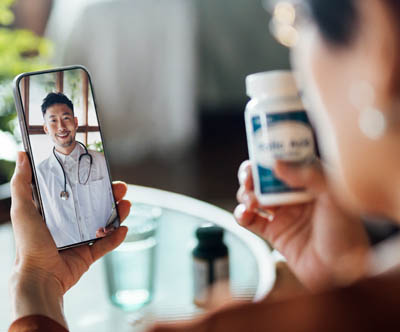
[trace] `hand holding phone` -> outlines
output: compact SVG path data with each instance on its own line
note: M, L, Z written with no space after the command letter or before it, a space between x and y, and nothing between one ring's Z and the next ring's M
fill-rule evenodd
M120 227L109 236L97 242L91 246L82 246L62 251L58 251L50 233L36 207L32 198L32 190L31 185L32 173L27 155L19 151L17 165L11 184L12 203L11 214L16 250L16 261L10 281L11 299L14 320L34 314L40 314L52 318L60 323L65 325L64 317L62 311L62 298L65 292L75 284L92 263L116 247L125 239L127 227ZM122 221L129 214L130 202L123 199L127 189L126 183L113 183L113 191L115 198L118 202L117 208Z
M15 79L14 93L24 146L31 163L33 175L33 192L36 202L58 248L64 249L86 243L90 243L101 237L106 236L111 231L103 231L119 228L120 220L112 192L110 173L104 149L104 144L94 98L90 77L86 69L80 66L72 66L53 70L21 74Z

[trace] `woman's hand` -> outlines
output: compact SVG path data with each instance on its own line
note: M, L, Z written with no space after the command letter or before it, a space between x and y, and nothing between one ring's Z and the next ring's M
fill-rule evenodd
M315 194L315 200L311 203L273 207L260 206L254 194L251 164L247 161L242 164L239 170L239 176L240 188L237 195L238 200L241 204L235 209L235 216L239 224L267 240L270 244L286 257L289 266L303 284L311 290L318 290L335 285L349 283L361 277L364 272L364 261L369 248L369 244L365 230L359 219L348 215L338 207L327 189L321 167L317 162L311 165L299 166L291 166L283 162L277 162L275 169L276 175L291 187L305 187ZM260 209L266 213L258 213ZM273 217L267 219L268 214Z
M11 294L13 298L14 319L33 314L40 314L48 316L65 325L62 312L62 297L68 289L72 287L89 268L92 263L121 244L127 234L127 228L121 226L109 236L97 241L92 246L84 245L59 252L53 239L41 216L35 206L32 196L31 184L32 180L32 174L29 162L25 153L19 152L16 169L11 184L12 201L11 214L16 247L16 259L11 281ZM123 199L127 191L126 183L113 183L113 190L118 206L119 215L123 221L128 215L130 210L130 202Z

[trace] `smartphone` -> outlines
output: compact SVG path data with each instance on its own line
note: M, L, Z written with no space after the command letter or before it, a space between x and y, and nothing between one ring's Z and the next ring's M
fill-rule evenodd
M65 249L84 244L92 244L98 239L112 233L121 224L112 190L112 185L103 136L98 115L90 75L84 66L71 66L55 69L21 74L14 79L14 95L24 148L29 157L33 173L32 182L34 200L59 250Z

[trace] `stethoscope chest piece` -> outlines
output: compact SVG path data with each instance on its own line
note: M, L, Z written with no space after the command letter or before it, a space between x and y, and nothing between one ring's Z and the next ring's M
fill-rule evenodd
M60 194L60 198L65 201L69 199L69 193L66 191L62 191Z
M89 153L86 147L83 143L76 141L85 149L85 153L81 154L78 161L78 174L79 184L85 184L88 182L91 172L91 171L93 160L92 156ZM89 157L90 165L89 171L86 179L84 183L81 183L80 176L80 169L81 159L85 156ZM61 162L57 156L55 152L56 150L54 146L53 149L53 154L60 166L62 170L64 178L64 189L60 194L60 198L65 201L68 200L70 195L67 191L67 179L64 168Z

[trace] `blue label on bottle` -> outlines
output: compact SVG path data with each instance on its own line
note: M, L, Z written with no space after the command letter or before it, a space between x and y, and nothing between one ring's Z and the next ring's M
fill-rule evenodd
M315 153L315 144L313 134L306 112L301 110L299 111L274 114L256 115L251 118L251 122L253 135L253 158L257 165L260 189L261 194L282 193L304 190L300 188L291 188L275 176L272 168L275 160L281 160L289 162L303 162L314 157Z
M267 124L268 126L284 121L296 121L302 123L303 123L307 126L310 127L310 123L306 112L304 110L302 111L289 112L285 113L269 114L266 115L267 119Z
M294 190L289 187L283 182L276 177L272 169L266 168L259 165L258 166L258 170L260 185L260 190L261 194L276 193L280 193L291 192Z

